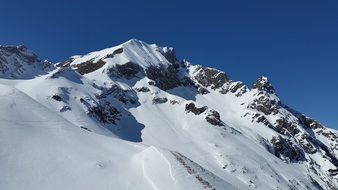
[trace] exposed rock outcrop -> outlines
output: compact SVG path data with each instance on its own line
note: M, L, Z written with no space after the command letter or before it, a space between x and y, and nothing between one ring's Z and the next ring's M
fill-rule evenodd
M216 89L222 87L225 83L229 81L229 80L227 76L224 72L220 71L219 70L206 67L199 66L194 72L194 74L193 78L199 83L205 87L211 87L212 89Z
M61 96L60 96L56 94L51 97L51 98L55 100L61 102L59 101L63 101L62 100Z
M140 87L135 89L137 90L135 91L142 92L148 92L151 90L147 87Z
M226 94L230 92L234 94L235 94L235 96L239 97L243 95L244 93L248 92L248 88L241 82L236 82L230 81L226 83L226 84L222 86L221 90L219 92L223 94Z
M123 48L119 48L115 50L114 50L112 54L108 54L104 57L107 58L113 58L115 55L123 53L124 49L123 51Z
M271 139L271 142L274 148L274 154L278 157L288 162L296 162L303 161L305 160L305 156L302 150L298 147L293 145L293 143L289 140L285 139L281 136L276 136Z
M165 97L155 97L155 99L154 97L152 101L153 103L154 104L162 104L167 102L169 100Z
M119 85L115 84L108 88L100 87L97 88L101 90L102 91L98 94L96 94L96 96L98 99L102 99L107 97L109 96L113 97L123 103L126 104L130 103L131 104L135 104L137 101L137 96L135 92L131 90L126 90L122 89Z
M275 94L275 90L269 81L267 77L262 76L262 77L259 78L256 82L253 87L253 89L256 89L260 91L264 91L271 94Z
M279 118L281 119L277 119L276 122L277 124L275 126L276 131L282 134L286 135L293 136L299 133L300 132L297 125L290 122L287 119L283 118Z
M338 169L329 169L328 171L331 176L337 176L338 174Z
M177 69L172 65L167 65L169 66L159 66L161 67L152 66L148 67L145 72L146 72L146 76L150 79L154 81L156 86L163 90L168 90L182 85L181 81L179 78L177 73Z
M139 73L144 73L143 68L136 63L131 62L127 62L127 63L119 65L116 65L116 66L109 69L108 73L110 77L122 78L131 79L138 76L136 75Z
M179 101L175 100L170 100L170 104L175 105L175 104L179 104Z
M281 108L281 102L274 99L272 99L268 96L262 95L257 98L250 104L249 103L248 108L254 109L261 112L265 114L265 115L276 114L278 113L279 108Z
M90 73L99 69L105 65L107 63L101 59L96 61L95 63L93 58L92 60L87 61L83 63L76 65L76 70L82 75L89 73Z
M214 110L210 110L210 114L207 115L205 119L206 119L206 121L213 125L220 126L224 126L224 122L220 119L220 114L218 112Z
M45 60L43 61L39 60L37 55L27 49L25 46L21 45L22 46L0 46L0 78L14 78L12 79L20 78L33 78L40 74L45 74L49 71L55 68L55 67L52 63Z
M87 97L83 98L81 98L79 99L81 103L85 106L87 110L87 114L93 118L94 118L103 123L107 124L111 123L112 124L116 124L116 123L122 116L121 112L118 109L111 105L111 103L107 101L97 102L93 101L91 98Z
M201 108L196 107L194 103L188 103L190 104L186 104L185 109L185 110L187 113L191 112L195 114L195 115L199 115L207 110L208 108L207 106L199 107Z
M304 115L302 115L299 117L299 121L306 126L312 129L323 129L324 127L318 122L311 118Z
M167 60L169 62L173 64L175 64L178 60L176 56L175 50L173 48L169 47L166 47L162 48L160 52L161 52L161 53Z

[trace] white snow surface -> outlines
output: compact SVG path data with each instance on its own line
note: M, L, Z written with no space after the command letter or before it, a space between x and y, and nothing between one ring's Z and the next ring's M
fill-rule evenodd
M163 54L173 50L133 39L121 45L90 53L83 56L73 56L69 62L70 68L62 67L56 68L47 73L39 73L30 78L17 76L16 79L0 75L0 140L0 189L16 190L25 189L29 190L46 189L140 189L168 190L175 189L286 189L319 189L318 184L324 189L337 189L337 177L329 175L327 171L336 168L320 150L313 154L305 154L306 161L288 162L272 154L262 144L262 140L270 141L272 137L280 135L272 129L245 116L261 112L247 107L260 93L255 89L249 90L241 96L237 96L233 93L222 94L216 89L205 87L210 93L198 94L193 86L181 86L165 91L156 86L149 84L151 80L145 76L128 79L110 77L106 70L112 67L130 62L136 63L144 69L153 66L157 67L168 66L172 64ZM115 122L103 122L93 116L91 108L108 103L120 111ZM107 63L102 67L90 73L82 75L73 70L80 64L90 61L95 62L103 60ZM120 101L121 97L113 96L117 91L101 97L102 91L115 86L121 89L122 97L135 99L135 103ZM297 118L281 107L279 113L265 116L270 123L274 123L282 115L289 114L289 121L296 122ZM216 110L225 126L215 126L205 120L206 116ZM198 115L185 110L187 103L193 103L198 107L207 106L208 110ZM186 62L188 72L181 70L178 72L193 78L195 66ZM328 147L334 146L330 140L316 132L316 137ZM107 58L111 53L123 47L123 52ZM168 101L162 103L154 103L155 98L164 98ZM325 128L324 131L338 134L335 130ZM277 96L271 94L271 99L279 101ZM310 167L315 167L320 174L313 172ZM58 95L62 101L55 100L53 95ZM137 91L144 86L149 91ZM337 157L338 151L333 149L332 154ZM309 160L314 161L317 165L310 165ZM302 133L307 133L306 129L300 128Z

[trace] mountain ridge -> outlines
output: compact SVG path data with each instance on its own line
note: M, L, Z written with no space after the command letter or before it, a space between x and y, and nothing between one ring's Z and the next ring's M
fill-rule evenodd
M40 61L35 55L33 61L28 62L25 57L27 49L13 46L19 53L8 54L4 53L0 54L0 84L12 87L22 92L51 111L84 131L138 144L172 152L172 156L165 156L166 159L173 159L175 163L187 170L186 178L193 176L205 188L227 187L245 189L333 189L337 188L338 146L337 131L325 127L317 121L298 112L283 104L267 77L261 76L250 89L243 82L231 80L225 72L212 68L193 64L185 60L178 60L173 48L159 46L132 39L120 45L79 56L74 56L56 66L47 61ZM158 185L174 188L173 184L163 175ZM150 159L158 159L156 151L151 149ZM155 186L151 181L157 178L153 176L144 180ZM11 184L0 181L0 186ZM208 174L199 172L207 169ZM17 60L19 66L13 64ZM31 68L35 72L28 72ZM265 181L262 176L270 180ZM33 55L28 53L28 58Z

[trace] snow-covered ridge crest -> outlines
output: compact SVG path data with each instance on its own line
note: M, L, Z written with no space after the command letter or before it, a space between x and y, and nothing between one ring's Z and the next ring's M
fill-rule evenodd
M41 61L36 54L29 50L23 45L18 46L0 46L0 78L33 78L38 75L45 74L54 68L53 64L45 60Z
M111 67L118 65L122 65L129 62L135 63L139 66L144 69L153 66L157 67L166 66L177 60L173 48L167 47L160 47L155 44L148 44L139 40L132 39L120 45L98 51L92 52L86 55L81 56L71 57L66 63L75 68L78 68L80 72L85 74L91 72L98 70L102 67L106 68ZM86 64L87 66L92 68L86 71L82 71Z
M184 60L178 60L173 49L132 39L120 45L80 56L73 56L48 73L39 73L31 78L25 78L21 75L16 79L0 76L0 151L0 168L4 168L0 178L0 189L41 189L47 185L52 189L62 189L63 184L71 189L182 189L315 189L336 190L338 185L338 134L336 130L327 128L319 122L283 104L272 85L266 77L260 77L251 89L242 82L231 80L226 73L217 69L192 64ZM24 60L25 48L14 47L14 52L3 53L3 57L13 57L5 65L13 65L17 59ZM30 64L26 61L23 65L30 66L40 65L39 61ZM17 181L12 181L14 175Z

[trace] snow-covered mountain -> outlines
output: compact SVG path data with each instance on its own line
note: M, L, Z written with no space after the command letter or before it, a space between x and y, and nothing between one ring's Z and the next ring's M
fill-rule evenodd
M80 56L73 56L68 60L55 66L47 61L42 61L33 53L23 46L0 46L0 169L0 189L173 189L338 189L338 134L336 130L327 128L315 120L284 105L266 77L260 77L251 88L239 81L233 81L222 71L178 60L173 48L163 47L133 39L120 45Z

